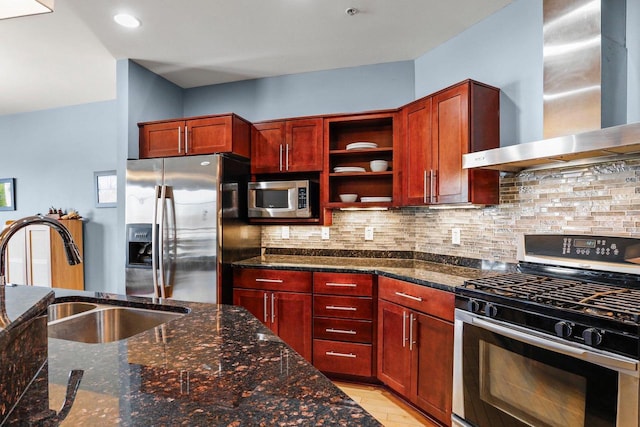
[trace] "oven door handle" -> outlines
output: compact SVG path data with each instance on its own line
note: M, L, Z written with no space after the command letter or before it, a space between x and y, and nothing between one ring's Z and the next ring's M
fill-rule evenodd
M541 348L556 352L617 371L624 371L634 373L634 376L638 377L638 362L633 359L603 354L592 350L575 347L562 343L554 341L548 337L543 337L535 335L517 326L511 325L508 328L480 318L472 317L470 322L476 326L507 337Z

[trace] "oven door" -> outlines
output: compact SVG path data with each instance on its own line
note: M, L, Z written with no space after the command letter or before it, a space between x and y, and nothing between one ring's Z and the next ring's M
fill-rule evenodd
M638 361L599 351L579 344L567 343L551 336L456 309L455 317L453 425L486 427L501 426L556 426L560 427L585 426L638 426Z

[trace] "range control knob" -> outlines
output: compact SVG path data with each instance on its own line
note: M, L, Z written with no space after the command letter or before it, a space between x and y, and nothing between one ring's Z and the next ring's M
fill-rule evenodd
M555 329L556 336L563 338L567 338L571 336L573 331L572 328L573 325L571 323L564 321L560 321L555 324L554 330Z
M492 318L496 316L498 311L497 307L494 305L490 303L487 303L485 307L485 315Z
M603 337L603 333L594 328L588 328L583 331L582 336L586 345L593 346L598 346L602 341Z
M479 301L475 300L472 299L467 302L467 310L473 313L477 313L481 311L481 306Z

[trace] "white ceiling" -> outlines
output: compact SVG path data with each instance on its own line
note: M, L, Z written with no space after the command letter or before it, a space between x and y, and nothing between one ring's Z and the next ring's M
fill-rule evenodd
M0 21L0 115L115 99L115 63L117 59L129 58L184 88L271 76L414 59L509 4L511 0L133 0L56 0L54 13ZM120 27L111 20L114 14L124 11L131 13L142 21L142 26L135 30ZM344 12L351 6L361 11L353 17Z

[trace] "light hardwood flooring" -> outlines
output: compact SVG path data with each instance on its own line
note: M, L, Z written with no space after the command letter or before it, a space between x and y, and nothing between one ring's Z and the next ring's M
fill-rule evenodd
M420 426L433 427L437 426L391 393L381 387L369 385L363 385L334 381L337 386L372 415L381 423L386 427L415 427Z

